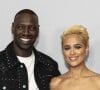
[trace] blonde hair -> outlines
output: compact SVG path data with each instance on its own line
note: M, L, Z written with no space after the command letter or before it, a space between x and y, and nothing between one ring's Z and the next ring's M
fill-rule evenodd
M86 46L88 45L89 36L87 30L87 28L81 25L74 25L70 27L64 31L61 37L62 39L62 43L63 45L63 40L65 36L73 34L81 35L80 36L82 39L83 44Z

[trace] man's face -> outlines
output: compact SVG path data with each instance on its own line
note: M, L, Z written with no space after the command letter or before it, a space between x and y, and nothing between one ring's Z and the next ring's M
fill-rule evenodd
M19 14L16 18L12 26L12 31L14 38L14 42L15 46L21 49L27 50L28 49L32 48L35 41L37 37L39 32L38 17L35 16L31 14L23 13L24 14Z

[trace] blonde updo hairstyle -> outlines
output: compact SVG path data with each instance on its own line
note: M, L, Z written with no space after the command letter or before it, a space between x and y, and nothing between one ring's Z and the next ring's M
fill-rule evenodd
M70 27L64 31L61 37L62 41L62 45L63 45L63 41L65 36L73 34L81 35L80 36L84 45L87 46L88 46L89 36L87 30L84 26L80 25L75 25Z

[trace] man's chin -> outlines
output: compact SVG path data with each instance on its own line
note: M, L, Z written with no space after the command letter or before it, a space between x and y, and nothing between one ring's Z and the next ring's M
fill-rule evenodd
M21 46L19 46L20 49L28 51L26 50L29 50L33 48L33 45L29 46L31 45L25 44Z
M16 42L15 43L15 47L16 47L23 50L29 50L33 48L33 43L35 42L25 43L20 42L20 44Z

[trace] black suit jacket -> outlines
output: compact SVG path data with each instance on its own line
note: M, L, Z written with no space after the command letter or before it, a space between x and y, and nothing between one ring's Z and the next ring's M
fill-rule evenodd
M26 68L24 64L19 62L18 58L17 58L13 48L13 43L14 42L10 43L4 51L0 52L0 90L28 90L28 76ZM49 86L51 78L56 76L60 75L60 72L59 72L57 63L48 56L38 51L34 48L33 47L33 51L35 55L35 66L34 71L36 83L39 89L40 90L50 90Z

